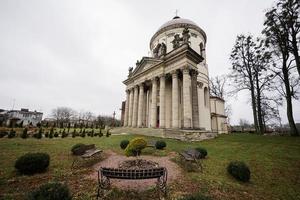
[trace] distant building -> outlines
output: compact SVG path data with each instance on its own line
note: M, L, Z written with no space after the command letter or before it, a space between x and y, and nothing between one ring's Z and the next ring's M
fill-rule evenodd
M14 110L6 111L7 116L6 125L8 126L12 124L16 125L20 125L24 126L31 125L35 126L42 121L43 112L31 111L28 110L30 109L25 109L23 108L20 110Z

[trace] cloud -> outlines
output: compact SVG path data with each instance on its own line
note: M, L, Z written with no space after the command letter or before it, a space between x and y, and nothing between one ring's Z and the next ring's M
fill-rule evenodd
M129 1L114 0L110 1L98 1L94 0L86 1L77 0L53 1L47 0L43 1L33 0L24 1L18 0L1 0L0 5L0 68L1 80L0 106L6 109L11 109L14 98L16 102L15 108L27 107L33 110L42 110L48 116L52 109L58 106L67 106L77 110L89 110L97 114L112 114L114 110L120 115L119 109L121 105L121 101L125 99L125 87L122 82L127 77L128 67L135 65L136 60L148 55L150 39L157 29L164 23L172 18L176 9L179 9L179 16L193 20L202 27L208 36L207 51L209 70L211 76L228 73L230 65L228 58L237 34L250 32L254 34L259 34L262 28L263 16L263 10L269 7L273 0L259 1L244 0L240 1L191 1L187 2L179 1L141 1L137 0ZM245 118L251 121L251 110L250 105L246 104L247 94L239 96L233 107L233 122L238 122L239 118ZM295 106L295 118L299 121L300 106ZM241 109L245 110L240 114Z

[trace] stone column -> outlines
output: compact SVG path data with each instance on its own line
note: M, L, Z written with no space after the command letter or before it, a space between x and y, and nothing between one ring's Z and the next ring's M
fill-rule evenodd
M133 89L130 89L129 92L130 92L129 101L129 111L128 115L129 113L128 122L128 126L132 127L130 126L132 126L132 121L133 107Z
M178 117L179 113L178 114L179 109L178 106L179 104L178 99L179 101L178 88L178 78L177 71L173 71L172 74L172 128L179 128L179 121Z
M124 126L128 126L128 123L129 119L128 121L129 113L129 90L126 90L126 101L125 106L124 121Z
M199 119L199 113L198 96L197 79L198 72L195 70L193 70L192 75L192 114L193 124L193 128L197 128L196 129L200 128Z
M144 96L144 88L143 84L140 84L139 87L139 95L138 110L138 116L137 125L138 127L142 127L143 126L142 121L143 123L143 116L144 110L143 112Z
M160 109L159 116L160 128L165 128L165 75L162 75L160 78Z
M151 127L156 127L157 119L157 83L156 78L153 78L152 81L152 96L151 113Z
M184 128L191 128L192 126L192 113L191 96L191 77L189 73L189 68L187 67L186 66L183 70L183 123Z
M136 127L137 126L137 122L138 106L138 86L135 86L134 88L134 92L133 107L133 114L132 123L132 127Z

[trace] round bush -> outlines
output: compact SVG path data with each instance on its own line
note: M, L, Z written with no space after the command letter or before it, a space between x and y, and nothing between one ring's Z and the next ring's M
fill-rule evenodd
M50 157L48 154L44 153L28 153L24 155L20 157L19 157L15 163L15 167L21 174L25 174L29 175L37 173L44 172L47 168L49 165L50 161Z
M206 149L201 147L198 147L194 149L197 150L200 154L199 158L197 159L202 159L206 157L207 155L208 154Z
M78 144L73 145L71 149L72 154L75 155L80 155L85 152L84 151L85 144L80 143L76 143Z
M144 149L147 145L147 141L142 138L133 138L135 139L131 140L125 150L125 155L128 156L137 156L141 154L142 149Z
M58 137L59 135L56 131L54 134L54 137Z
M67 185L62 184L57 182L52 182L54 183L49 183L42 185L34 191L29 194L28 196L28 200L70 200L72 199L72 197L68 188Z
M126 149L127 145L128 147L129 141L130 140L122 140L120 143L121 150L122 149Z
M14 138L16 135L16 131L12 130L11 129L8 135L8 138Z
M166 146L166 142L161 140L157 141L156 141L155 145L156 149L159 149L160 150L165 148Z
M230 162L227 168L228 173L232 175L232 176L238 180L242 181L243 182L248 182L250 179L250 170L247 165L243 162L239 161L233 161L231 162Z

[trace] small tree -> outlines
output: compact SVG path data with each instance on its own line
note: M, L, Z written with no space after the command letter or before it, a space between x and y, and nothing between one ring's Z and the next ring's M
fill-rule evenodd
M49 138L52 139L54 135L54 128L52 126L50 130Z
M26 132L28 132L27 128L24 128L22 134L21 133L21 138L25 139L28 138L28 133Z
M132 139L126 148L125 151L125 155L128 156L138 156L140 155L142 150L147 147L147 142L142 138L138 138L140 137Z

